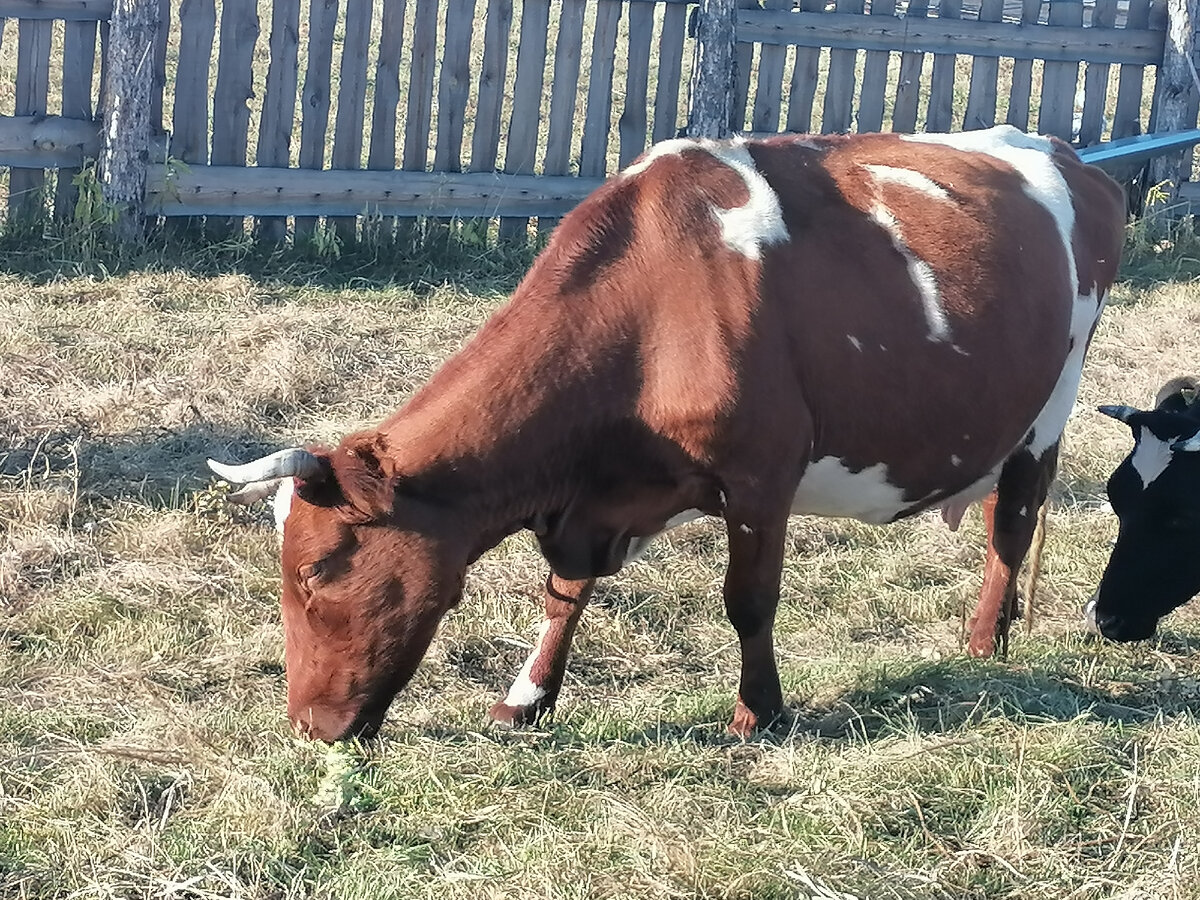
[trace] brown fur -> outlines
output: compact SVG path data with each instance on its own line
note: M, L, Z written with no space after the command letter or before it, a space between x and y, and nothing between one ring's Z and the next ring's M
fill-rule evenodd
M372 731L423 655L444 612L459 599L465 567L510 532L532 526L556 574L546 604L552 632L532 671L546 694L533 711L496 705L495 718L521 722L554 703L571 634L596 576L616 571L633 537L653 534L687 508L724 516L729 526L730 560L724 599L742 646L743 668L734 728L742 734L779 713L781 696L770 643L786 522L795 488L810 461L833 454L855 471L883 462L915 512L968 487L1017 448L1063 368L1073 291L1051 217L1023 193L1017 173L993 159L884 135L751 143L753 160L779 197L790 240L753 260L726 246L711 210L743 206L750 196L740 175L702 149L664 156L636 175L615 177L566 217L508 304L400 410L378 427L323 452L331 477L298 486L283 540L283 601L289 675L289 714L303 731L325 739ZM1117 187L1063 149L1060 161L1081 218L1074 237L1081 282L1112 283L1120 244L1123 204ZM935 272L954 337L933 343L906 263L869 211L876 201L893 211L909 248ZM860 167L865 162L917 169L944 185L954 203L935 202L899 184L871 185Z

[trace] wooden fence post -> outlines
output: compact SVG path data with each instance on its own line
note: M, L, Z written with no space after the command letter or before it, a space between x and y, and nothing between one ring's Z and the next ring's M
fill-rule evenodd
M730 120L734 105L736 26L737 0L700 0L696 33L697 42L691 83L687 135L693 138L724 138L730 133Z
M1200 88L1200 80L1195 63L1197 40L1196 30L1199 24L1195 8L1195 0L1167 0L1168 25L1165 42L1163 64L1158 73L1161 95L1152 129L1156 132L1165 132L1196 127L1194 99ZM1190 155L1181 151L1160 157L1152 162L1149 182L1152 186L1168 180L1176 186L1191 173L1182 171L1183 160Z
M149 160L155 41L159 15L158 0L114 0L108 48L109 62L103 101L103 129L100 162L100 176L104 198L117 209L116 233L121 240L142 240L147 167Z

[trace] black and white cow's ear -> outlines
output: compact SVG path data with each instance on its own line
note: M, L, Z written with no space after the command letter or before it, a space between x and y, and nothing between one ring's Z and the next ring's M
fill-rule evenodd
M1190 438L1172 443L1170 449L1174 452L1193 452L1200 451L1200 433Z
M1142 412L1134 407L1123 405L1103 405L1096 408L1100 413L1123 422L1129 424L1134 416Z
M1167 410L1173 412L1186 412L1195 402L1200 392L1200 379L1195 376L1180 376L1171 379L1160 388L1155 397L1154 406L1155 410Z

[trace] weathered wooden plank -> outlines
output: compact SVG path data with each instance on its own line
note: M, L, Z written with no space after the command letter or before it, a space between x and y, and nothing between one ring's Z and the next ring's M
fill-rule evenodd
M851 128L856 79L857 49L835 49L830 51L830 58L827 84L822 114L821 133L847 133ZM851 15L861 14L864 8L864 0L837 0L836 9L837 14Z
M512 109L507 132L504 172L511 174L531 174L534 169L543 93L550 6L550 0L525 0L522 10L519 48L517 57ZM503 240L523 239L528 223L525 219L505 219L500 222L500 235Z
M734 49L735 53L734 76L735 84L729 126L730 130L737 132L745 131L749 90L751 79L755 46L753 41L742 41L739 34ZM759 0L737 0L736 4L738 8L757 10L761 9Z
M253 54L259 31L256 0L249 2L227 2L223 4L220 25L217 76L213 97L213 119L211 160L214 165L246 165L250 111L248 101L253 95ZM218 231L228 228L239 233L244 223L235 219L224 225L216 225Z
M1118 90L1111 136L1115 139L1141 133L1143 129L1141 119L1141 105L1143 90L1143 63L1125 63L1120 66ZM1118 30L1124 32L1145 28L1149 25L1151 0L1129 0L1125 29ZM1159 57L1147 64L1155 64L1163 59L1160 51Z
M665 7L658 51L658 76L656 89L652 140L657 142L675 137L679 130L678 115L678 105L682 75L682 61L686 29L687 8L681 4L673 4Z
M610 126L613 73L617 32L623 5L619 0L598 0L591 52L591 60L586 113L581 145L580 174L586 176L603 176L607 170L607 151Z
M818 83L821 51L818 46L798 46L796 50L790 86L788 111L786 125L787 131L806 133L812 130L812 116L815 91ZM823 14L825 0L801 0L801 13ZM914 0L915 3L923 3L927 0Z
M41 169L52 168L79 167L86 158L97 159L101 149L100 121L51 115L0 117L0 165ZM166 135L151 137L150 153L152 159L161 160L166 158Z
M513 16L513 0L489 0L484 37L484 55L480 73L478 99L472 145L470 169L476 172L491 171L496 167L508 56L508 44Z
M891 127L893 132L912 133L916 128L921 89L921 75L925 57L924 52L908 50L902 54L898 73L896 94L894 101ZM904 19L906 28L910 26L916 27L921 24L916 20L925 19L928 7L928 0L911 0Z
M1079 61L1055 61L1046 63L1043 75L1041 98L1038 120L1038 131L1043 134L1052 134L1069 141L1071 137L1073 113L1078 82ZM1049 26L1082 28L1083 14L1083 4L1050 0Z
M172 156L190 165L207 163L208 159L208 135L210 106L209 72L216 22L215 0L183 0L180 10L180 42L173 103L171 151Z
M347 0L342 53L339 75L339 87L334 142L331 158L331 167L341 169L356 169L362 166L363 135L367 78L367 59L374 0ZM344 245L354 244L357 234L357 221L354 216L330 222Z
M338 18L338 0L310 0L308 23L308 56L301 98L301 139L298 161L301 168L322 170L325 162L325 151L331 95L331 73L333 40ZM309 238L316 226L315 219L296 215L294 227L295 237L298 242Z
M396 167L396 118L400 95L400 66L403 43L406 0L383 0L380 38L375 71L374 92L369 150L367 167L374 170L390 170Z
M955 53L934 53L930 86L930 92L925 130L929 132L949 132L953 124L953 108L956 58ZM939 22L944 24L949 20L958 20L961 16L962 0L940 0L938 8ZM975 23L976 28L981 23Z
M290 162L291 136L293 130L298 83L298 61L300 0L274 0L272 10L272 22L269 40L269 62L256 156L256 165L287 167ZM272 217L258 220L259 235L270 242L281 243L286 237L286 217Z
M21 19L18 24L18 52L15 109L16 116L31 116L44 115L47 110L50 55L53 23L47 20ZM36 215L41 212L42 192L45 181L45 172L41 169L13 168L10 173L8 207L10 217L16 218Z
M567 174L573 136L581 59L585 4L582 0L562 4L558 35L556 39L554 69L552 82L548 133L543 169L546 174Z
M760 52L758 78L753 109L751 116L751 130L755 132L773 132L778 131L782 103L783 75L786 62L786 47L779 45L765 45ZM764 7L770 9L792 10L793 0L765 0Z
M167 81L166 62L168 41L170 33L172 0L159 0L158 11L158 21L153 58L153 84L152 88L150 118L152 135L164 132L163 101Z
M629 22L629 37L626 79L623 108L618 123L619 147L619 164L622 169L646 148L648 124L650 54L654 22L654 7L647 3L631 5L628 10Z
M97 35L97 22L85 21L67 21L64 27L62 101L62 115L69 120L77 120L80 127L95 136L94 149L89 158L96 159L99 152L98 127L93 120L92 91ZM62 219L72 216L78 193L73 181L84 158L89 157L84 152L83 143L78 143L73 146L79 154L79 160L55 164L60 166L57 181L55 201L55 217ZM36 146L44 146L44 142L34 140ZM60 147L63 143L56 141L51 146Z
M1068 61L1093 61L1150 65L1162 59L1163 32L1155 29L1118 29L1098 43L1086 28L1018 25L1013 23L966 23L956 20L876 17L835 13L814 14L743 10L737 22L739 40L841 49L891 49L900 45L910 51Z
M160 215L268 216L292 213L308 217L353 215L490 217L495 216L561 216L603 183L603 179L568 176L524 175L490 173L382 172L367 170L316 170L255 167L198 166L174 174L168 187L165 166L151 166L147 204Z
M417 0L414 15L414 26L408 97L405 119L405 137L403 155L403 169L411 171L424 170L427 166L432 115L433 90L436 58L438 22L438 0Z
M963 130L986 128L996 125L997 93L997 84L999 73L999 59L995 57L974 57L973 62L967 104L964 116ZM1005 0L982 0L978 20L986 22L996 22L1002 19Z
M1084 101L1080 119L1078 142L1083 146L1088 146L1101 140L1104 124L1104 114L1111 65L1100 63L1088 63L1084 80ZM1114 29L1116 20L1117 8L1117 0L1097 0L1092 16L1091 28Z
M685 134L691 138L719 139L727 136L736 121L732 112L736 105L737 44L735 27L737 0L700 0L693 20L694 52L689 88L688 116Z
M888 70L891 52L874 50L866 52L857 118L857 131L861 133L882 131L886 92L888 84ZM895 0L873 0L870 12L872 16L893 16L895 11Z
M438 94L438 123L434 162L435 171L457 172L462 170L461 158L466 110L471 80L470 59L476 0L449 0L446 13L446 31Z
M7 18L26 20L107 21L112 17L113 0L34 0L0 0L0 20Z
M1032 59L1019 59L1014 59L1008 110L1006 121L1023 131L1028 129L1032 87ZM1022 9L1021 24L1035 26L1040 16L1042 0L1022 0Z

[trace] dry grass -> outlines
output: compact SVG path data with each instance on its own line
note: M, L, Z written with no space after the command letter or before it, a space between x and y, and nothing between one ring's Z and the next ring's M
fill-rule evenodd
M532 541L518 535L483 558L411 687L399 699L378 743L346 772L347 802L335 811L313 802L330 761L322 748L292 739L285 722L275 536L265 513L227 509L202 469L202 457L333 437L388 413L500 302L520 267L466 281L452 268L403 270L403 282L246 263L241 275L168 268L176 253L137 273L104 278L6 275L0 283L0 897L844 898L1198 897L1200 623L1193 609L1175 614L1155 643L1126 648L1081 636L1076 614L1100 572L1116 522L1102 509L1104 477L1127 448L1124 428L1090 411L1097 402L1147 402L1160 382L1200 361L1200 285L1123 283L1095 340L1057 489L1034 634L1015 638L1008 663L969 661L960 654L959 615L978 587L983 544L977 515L952 535L932 515L885 529L822 519L794 522L778 639L782 673L796 719L793 731L742 744L724 737L738 660L718 595L725 553L718 528L700 521L677 531L605 588L584 620L559 714L545 729L503 734L484 728L483 712L519 667L540 616L536 596L543 569Z

